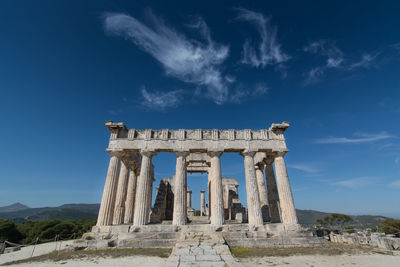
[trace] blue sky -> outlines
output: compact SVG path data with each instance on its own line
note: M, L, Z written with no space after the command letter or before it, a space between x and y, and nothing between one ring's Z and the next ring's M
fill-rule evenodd
M1 117L0 188L0 206L19 201L33 207L58 205L66 203L99 203L102 193L109 157L105 151L110 136L103 123L108 120L123 121L130 128L266 129L274 122L289 121L292 126L286 131L287 144L291 151L285 156L297 208L358 214L378 214L400 218L400 119L400 19L398 12L400 5L397 1L362 2L336 1L330 4L313 1L302 3L291 1L261 1L250 3L230 1L173 2L131 1L0 1L0 113ZM234 177L240 181L240 199L246 202L242 156L225 153L222 157L222 172L224 177ZM174 174L175 160L173 154L163 153L154 157L156 181ZM190 175L187 182L193 191L193 206L199 208L200 190L206 187L206 175Z

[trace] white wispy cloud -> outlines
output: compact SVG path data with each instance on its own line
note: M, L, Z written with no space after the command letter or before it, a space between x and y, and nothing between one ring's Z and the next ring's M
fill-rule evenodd
M397 180L393 182L389 185L392 187L399 187L400 189L400 180Z
M269 90L268 86L264 83L258 83L251 89L253 90L245 89L242 87L238 87L234 90L232 92L229 98L230 102L239 104L242 103L251 97L258 97L267 94L268 90Z
M337 186L341 186L351 188L357 188L367 186L375 183L379 178L380 177L372 176L367 176L363 177L359 177L345 180L338 181L336 182L332 182L331 185Z
M307 74L306 83L313 83L317 81L324 76L326 70L330 68L341 68L344 61L344 55L342 51L333 43L325 40L321 40L313 42L303 48L304 51L307 52L320 55L326 57L326 61L323 65L312 68Z
M260 36L261 41L258 45L254 45L254 43L249 39L246 40L243 46L243 53L241 62L255 67L264 67L268 65L279 64L285 62L291 58L281 50L281 46L278 42L277 37L277 27L271 25L271 17L266 17L261 13L242 8L237 8L238 13L239 13L237 18L251 23L255 26Z
M353 61L345 58L344 54L335 43L327 40L320 40L312 42L303 48L303 51L321 56L326 58L326 61L322 65L311 68L306 74L306 78L305 83L309 84L317 82L322 78L329 69L335 69L343 71L352 71L356 69L363 68L367 68L371 67L376 59L381 53L381 51L377 51L372 53L364 53L359 61Z
M357 133L353 134L358 137L356 138L340 137L330 137L317 139L313 142L320 144L336 144L357 143L365 143L392 138L396 137L385 132L382 132L377 134Z
M363 54L361 59L358 61L351 64L350 65L348 68L350 70L357 68L366 68L370 67L372 63L379 54L379 52L372 54Z
M204 21L200 18L195 19L193 23L188 26L197 31L202 38L202 41L190 39L168 26L160 19L150 12L148 15L152 23L151 26L146 25L132 16L119 13L106 13L103 18L105 30L109 33L126 38L159 61L165 70L166 74L174 77L186 82L194 84L200 87L204 87L204 95L218 104L223 104L228 98L228 89L226 84L226 80L221 70L221 64L225 61L229 54L229 46L218 44L212 40L209 29Z
M289 169L290 168L295 169L311 174L315 174L320 172L320 170L314 166L310 165L312 164L299 163L297 164L288 164Z
M400 156L397 156L394 161L397 166L400 166Z
M147 108L157 110L164 110L167 108L177 107L181 102L182 101L182 97L183 91L181 90L177 90L166 92L160 91L156 91L150 92L144 87L142 87L141 92L143 98L141 104Z

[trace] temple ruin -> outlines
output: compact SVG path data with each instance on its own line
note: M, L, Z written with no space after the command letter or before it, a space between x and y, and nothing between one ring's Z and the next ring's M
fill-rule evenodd
M284 158L288 150L284 136L285 130L289 127L289 123L272 124L269 129L253 130L181 129L177 130L127 129L124 123L108 121L105 125L111 133L107 150L110 156L110 160L98 217L97 224L85 237L89 240L97 240L96 246L105 242L110 246L131 247L170 247L189 233L213 233L230 246L249 247L262 247L274 245L302 245L320 241L308 238L313 234L302 229L298 223L289 179ZM237 153L243 157L244 165L247 208L242 205L238 192L239 182L234 178L223 178L221 171L221 162L220 158L223 153ZM155 167L152 162L153 157L162 152L173 152L176 157L175 174L171 177L162 178L157 188L154 205L152 199ZM187 182L187 173L207 173L207 187L200 190L200 211L195 211L192 206L192 192Z

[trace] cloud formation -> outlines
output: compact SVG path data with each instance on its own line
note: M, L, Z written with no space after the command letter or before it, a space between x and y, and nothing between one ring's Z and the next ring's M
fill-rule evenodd
M382 140L396 137L385 132L380 132L382 133L375 134L359 133L353 134L359 137L357 138L337 137L330 137L318 139L317 138L314 142L318 144L338 144L359 143L365 143L372 142L380 140Z
M309 165L309 164L300 163L298 164L289 164L288 167L294 169L295 169L311 174L316 174L320 172L320 170L314 167Z
M371 64L380 53L378 51L377 53L371 54L363 54L361 60L353 63L347 68L350 70L352 70L356 68L367 68L371 66Z
M131 16L119 13L106 13L103 18L105 30L109 33L126 38L131 41L141 49L155 58L163 67L167 75L172 76L185 82L191 83L205 88L205 96L212 99L217 104L222 104L228 100L228 93L227 82L224 77L221 70L221 65L229 55L229 47L225 45L221 45L214 42L211 37L210 32L206 24L201 18L197 18L190 26L193 29L197 30L203 40L199 41L190 39L173 29L169 27L161 20L149 11L149 17L153 26L148 26Z
M246 40L243 46L243 53L241 63L250 65L256 67L264 67L268 65L279 64L285 62L291 58L281 50L281 46L277 40L277 27L270 24L271 17L266 17L261 13L255 12L247 9L241 8L236 8L239 14L237 18L241 20L246 21L254 25L260 36L261 41L256 47L249 38Z
M305 46L303 50L307 52L320 55L326 57L326 61L324 65L315 67L310 70L307 75L306 83L313 83L317 81L324 76L326 70L330 68L341 68L344 60L344 56L342 51L333 43L330 43L325 40L320 40L310 43L309 45Z
M340 186L351 188L357 188L362 187L373 184L374 183L378 180L378 177L372 176L364 176L366 177L361 177L349 179L331 183L331 185Z
M141 92L143 98L142 105L147 108L156 110L160 110L162 111L166 109L167 108L177 107L180 103L182 99L183 90L176 90L167 92L163 92L159 91L150 92L144 87L142 87Z
M230 102L239 104L244 102L244 101L250 97L257 97L267 94L268 90L269 90L268 86L264 83L257 83L253 89L252 91L239 87L234 90L229 97Z
M311 68L306 74L306 78L305 83L308 84L314 83L318 81L325 76L326 71L330 69L336 69L344 71L352 71L356 69L363 68L369 68L379 55L380 51L372 53L366 53L362 55L360 60L353 62L346 60L343 52L337 47L335 43L324 40L318 40L311 43L303 48L304 52L310 53L321 56L326 58L326 61L322 65Z

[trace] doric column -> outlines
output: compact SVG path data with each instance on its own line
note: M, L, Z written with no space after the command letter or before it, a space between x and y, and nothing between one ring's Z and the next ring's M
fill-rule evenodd
M136 198L135 203L133 223L135 226L139 226L144 225L148 223L149 211L148 207L151 200L149 193L150 179L153 179L151 174L152 170L152 158L156 153L153 151L144 151L146 150L140 152L142 156L141 169L139 178L137 186Z
M128 185L126 202L125 203L125 209L124 224L132 224L133 222L135 197L136 193L137 177L137 170L138 168L135 169L133 165L130 171Z
M266 190L264 172L263 173L264 168L264 164L260 162L256 166L255 164L255 169L259 194L261 208L263 221L269 221L270 218L269 214L268 199Z
M282 223L287 224L298 224L292 193L285 163L283 156L284 156L286 152L278 152L276 158L275 156L275 161L276 179L279 196L279 200L281 211L282 219Z
M279 198L278 191L276 183L273 165L274 158L270 156L268 156L265 161L265 173L267 184L267 188L268 194L267 192L270 213L271 221L271 223L280 223L281 221L280 211L279 204Z
M218 226L224 224L224 211L223 194L222 179L221 168L220 157L222 154L222 152L211 151L207 153L210 155L211 167L211 175L210 179L211 185L211 197L212 201L210 203L211 207L209 207L211 214L211 224Z
M243 151L242 154L244 158L245 173L246 187L247 200L248 210L248 219L249 225L253 225L256 226L263 225L262 213L261 212L259 193L258 188L256 174L255 175L254 158L255 152L251 151Z
M187 190L187 208L191 208L192 202L191 203L192 192L191 190Z
M120 151L108 151L111 157L110 160L106 179L103 192L99 213L97 222L97 226L110 225L112 224L115 202L115 198L117 187L119 171L120 171L120 158L122 154Z
M205 216L206 211L205 208L206 208L205 205L205 190L200 190L201 196L201 205L200 216Z
M186 156L190 153L186 152L175 152L176 158L176 169L174 181L174 194L173 225L177 225L177 226L186 224L187 216L187 209L186 202L187 198L186 187Z
M118 180L118 184L116 196L114 213L113 220L113 225L118 225L123 224L125 209L125 205L127 190L129 174L129 169L125 162L123 161L122 161L119 178Z

